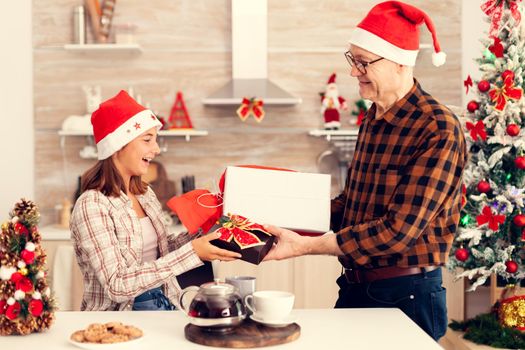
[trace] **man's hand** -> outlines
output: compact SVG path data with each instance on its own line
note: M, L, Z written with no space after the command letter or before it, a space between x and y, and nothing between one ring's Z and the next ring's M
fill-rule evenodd
M339 246L336 239L336 235L332 233L327 233L317 237L310 237L302 236L293 231L270 225L264 225L265 229L270 233L276 237L276 243L262 261L273 260L280 260L305 255L328 255L339 256L344 255Z
M280 260L303 255L307 253L307 240L303 237L292 231L282 228L270 225L264 225L265 229L274 236L276 236L277 242L262 261L275 260Z
M193 240L191 241L193 248L198 256L203 261L210 261L214 260L229 261L235 260L241 257L241 254L223 249L217 247L211 244L210 241L218 238L222 235L216 231L215 233L211 233Z

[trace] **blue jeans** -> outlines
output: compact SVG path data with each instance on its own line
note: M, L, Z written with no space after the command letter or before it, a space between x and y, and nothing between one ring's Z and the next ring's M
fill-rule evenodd
M446 333L447 325L446 290L442 286L442 279L441 268L435 270L414 275L380 280L369 283L352 284L348 283L344 275L338 278L337 283L340 287L339 297L334 308L399 308L436 341Z
M145 292L135 298L132 309L134 311L154 311L171 310L175 310L176 308L163 293L161 287L156 288L152 289Z

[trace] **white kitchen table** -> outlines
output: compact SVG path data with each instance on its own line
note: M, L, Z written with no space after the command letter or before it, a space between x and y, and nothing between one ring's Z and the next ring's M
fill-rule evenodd
M275 349L314 349L325 350L340 349L363 350L391 350L395 349L404 350L443 350L440 346L411 320L398 309L298 309L293 311L297 318L296 322L302 327L299 339L290 343L269 347ZM188 321L183 313L179 311L154 312L150 311L130 312L57 312L55 323L48 331L24 336L14 336L0 337L0 348L5 349L36 349L40 350L53 349L79 349L68 342L69 337L75 330L82 329L93 323L103 323L111 321L118 321L140 327L144 332L144 338L134 345L125 348L152 349L158 350L167 349L187 350L196 349L211 349L211 347L190 343L184 336L184 328Z

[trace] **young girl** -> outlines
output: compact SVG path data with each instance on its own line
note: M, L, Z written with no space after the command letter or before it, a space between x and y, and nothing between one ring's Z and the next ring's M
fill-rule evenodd
M77 200L72 215L70 226L76 254L83 276L84 290L81 310L171 310L180 289L176 279L177 275L200 266L206 261L217 259L228 261L238 258L240 254L217 248L209 242L219 235L208 235L197 238L184 234L170 237L161 219L161 205L152 190L141 180L141 176L146 174L149 164L160 151L156 139L161 124L152 112L140 105L123 90L114 97L102 103L91 117L99 161L82 176L81 196Z

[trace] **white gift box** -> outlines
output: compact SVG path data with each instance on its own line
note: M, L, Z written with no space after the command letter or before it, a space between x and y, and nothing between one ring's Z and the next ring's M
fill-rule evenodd
M275 225L293 230L314 233L323 233L329 231L330 221L330 192L331 180L330 175L250 168L230 166L226 170L223 200L223 212L237 214L249 218L252 222Z

